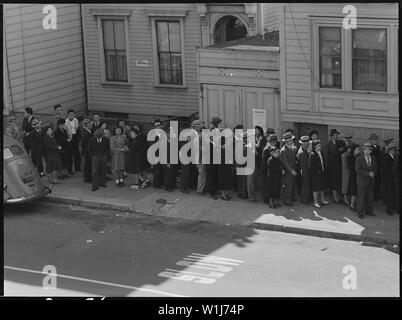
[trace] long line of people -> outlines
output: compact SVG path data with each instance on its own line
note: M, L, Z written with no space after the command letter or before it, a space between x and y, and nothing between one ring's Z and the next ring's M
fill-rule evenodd
M365 215L373 215L373 201L382 200L389 215L399 211L399 156L393 139L384 140L385 146L380 149L376 133L371 134L367 142L360 146L353 142L351 135L339 139L340 132L331 128L328 143L322 143L316 130L311 131L309 135L296 139L293 129L287 129L280 140L274 129L267 129L266 134L260 126L255 126L255 170L244 176L236 175L235 169L242 166L233 159L233 164L225 164L224 143L220 145L222 158L220 164L213 164L212 157L214 146L211 142L210 164L202 164L202 143L200 143L200 164L161 164L149 165L147 158L148 142L139 125L129 126L125 120L119 120L113 130L109 130L107 123L101 121L99 114L94 113L91 118L83 118L80 122L73 109L68 110L66 119L61 114L61 105L55 105L54 122L42 127L41 122L33 116L32 108L26 108L21 133L14 116L10 116L5 133L22 141L34 164L42 176L47 172L52 183L57 183L72 176L76 172L82 172L85 183L91 183L93 192L106 185L108 174L112 174L117 186L122 187L128 172L134 174L134 182L129 188L136 189L148 187L151 183L147 178L147 171L152 171L154 188L164 187L167 191L174 191L177 174L180 170L180 190L184 193L188 193L188 189L195 189L198 194L208 194L214 199L220 198L227 201L232 198L230 191L236 191L240 198L256 201L256 192L261 193L264 203L273 209L281 206L280 199L285 206L291 206L299 199L302 204L320 208L330 203L325 191L329 190L333 203L346 205L362 219ZM215 117L211 121L211 128L206 128L201 120L194 120L190 126L199 133L202 129L221 130L222 119ZM170 128L157 118L152 127L165 130L169 142ZM248 146L244 135L243 148L246 153ZM233 129L244 129L240 125Z

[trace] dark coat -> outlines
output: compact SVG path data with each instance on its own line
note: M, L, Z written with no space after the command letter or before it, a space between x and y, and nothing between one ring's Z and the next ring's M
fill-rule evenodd
M110 152L110 143L108 138L104 137L102 137L102 139L101 143L98 143L96 137L91 137L88 143L87 150L91 158L94 156L107 156Z
M148 163L147 158L147 145L143 135L139 135L134 139L130 139L128 145L129 149L128 156L128 166L127 170L131 173L140 173L146 168Z
M62 162L64 166L68 166L68 160L70 155L70 151L69 146L67 139L68 139L67 131L64 129L59 129L59 128L55 130L54 135L57 142L62 148L60 152Z
M266 136L262 136L262 137L258 143L256 143L255 148L255 167L258 169L262 168L261 167L263 151L266 145L267 141L267 140Z
M280 195L282 179L282 167L280 159L270 156L267 161L267 174L264 178L264 184L265 188L266 198L271 199L279 199Z
M92 136L92 132L86 131L88 130L82 128L81 131L81 142L83 154L87 157L89 156L88 151L88 144L90 139L93 135Z
M94 121L91 129L92 133L94 133L99 127L100 129L102 122L103 121L99 121L99 122L97 125Z
M33 116L32 116L31 120L28 121L28 118L24 118L23 120L22 127L22 131L24 134L25 136L27 133L31 133L34 130L31 125L32 121L36 118Z
M303 149L301 146L297 155L298 162L299 166L300 174L304 179L304 177L308 177L310 176L309 163L309 155L306 149Z
M331 139L329 142L323 145L322 153L325 160L326 176L328 182L328 186L329 186L331 190L341 190L342 174L342 165L341 154L338 149L336 144Z
M317 152L313 151L310 155L309 160L309 170L311 174L312 191L316 192L325 190L324 189L325 169L325 158L323 154L321 152L321 154L323 158L323 164L321 164L321 161L319 156Z
M292 170L296 170L297 168L297 164L296 153L294 149L295 148L290 148L286 145L284 145L281 150L280 153L280 159L283 166L285 170L290 174Z
M38 131L34 129L35 130L32 130L28 137L28 143L32 152L32 153L43 154L45 153L44 142L44 134L43 130Z
M376 160L374 156L370 155L371 161L371 166L369 167L367 163L364 155L360 155L356 160L355 166L357 177L357 186L364 187L373 186L374 184L374 179L369 176L369 172L372 171L375 173L377 172L377 165Z
M61 170L62 168L62 163L59 150L59 145L56 140L54 136L49 137L47 134L44 138L44 146L46 157L46 161L47 167L46 165L47 172L51 172Z
M349 158L349 169L350 167L349 177L348 194L351 196L357 196L357 183L356 178L357 180L355 164L356 162L356 158L352 153Z

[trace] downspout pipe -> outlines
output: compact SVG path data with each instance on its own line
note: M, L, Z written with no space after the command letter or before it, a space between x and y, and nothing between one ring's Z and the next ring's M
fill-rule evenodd
M83 74L84 78L85 94L85 106L84 110L86 115L88 115L89 110L88 109L88 88L87 81L86 62L85 51L84 32L83 28L84 20L82 6L84 5L81 3L79 4L80 8L81 26L81 38L82 44L83 64Z

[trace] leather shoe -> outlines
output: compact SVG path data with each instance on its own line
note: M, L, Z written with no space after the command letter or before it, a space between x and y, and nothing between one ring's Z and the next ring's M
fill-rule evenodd
M92 187L92 191L95 191L99 189L98 187Z
M105 184L101 184L100 187L106 188L107 186Z
M372 212L365 213L369 216L374 216L376 215Z
M364 217L362 213L359 213L358 216L358 218L363 219L363 217Z

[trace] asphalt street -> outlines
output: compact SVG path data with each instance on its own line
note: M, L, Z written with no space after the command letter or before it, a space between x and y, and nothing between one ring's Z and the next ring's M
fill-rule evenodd
M167 297L171 296L198 297L240 296L251 297L280 297L399 296L399 255L382 248L362 246L359 242L345 241L260 230L247 227L217 225L210 223L129 213L92 210L66 205L33 202L28 204L5 207L4 227L5 295L12 296L117 296Z

